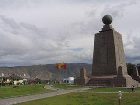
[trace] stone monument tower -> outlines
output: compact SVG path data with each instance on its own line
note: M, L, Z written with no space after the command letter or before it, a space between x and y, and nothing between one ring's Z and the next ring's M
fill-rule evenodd
M129 87L133 85L138 86L139 84L138 82L134 80L128 75L127 70L125 58L124 52L122 39L122 35L118 32L113 29L111 25L112 21L112 17L109 15L105 15L102 19L103 23L105 24L102 29L102 30L95 34L94 45L93 63L92 68L92 75L90 79L87 84L87 85L112 86L125 87Z

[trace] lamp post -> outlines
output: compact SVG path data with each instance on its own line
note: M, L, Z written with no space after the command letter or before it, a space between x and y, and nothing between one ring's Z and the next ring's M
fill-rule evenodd
M118 93L118 97L119 105L121 105L122 93L120 90Z

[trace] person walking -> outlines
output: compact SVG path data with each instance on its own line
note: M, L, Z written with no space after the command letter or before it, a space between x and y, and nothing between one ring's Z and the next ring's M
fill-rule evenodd
M133 84L131 88L132 92L134 92L135 86Z

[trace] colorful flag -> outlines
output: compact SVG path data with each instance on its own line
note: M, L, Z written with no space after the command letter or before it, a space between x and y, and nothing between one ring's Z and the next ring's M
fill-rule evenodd
M67 70L65 69L67 69L67 65L65 63L63 66L63 69Z
M57 63L56 66L57 69L62 69L66 70L67 66L65 63Z

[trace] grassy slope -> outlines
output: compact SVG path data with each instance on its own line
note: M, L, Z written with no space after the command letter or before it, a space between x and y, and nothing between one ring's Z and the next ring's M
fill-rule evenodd
M127 89L129 88L93 88L88 91L101 92L116 92L120 91L125 92L131 92L131 88ZM140 92L140 88L133 89L136 91L134 92Z
M43 87L45 86L43 85L24 85L26 86L21 85L21 86L14 88L12 86L0 87L0 98L5 98L19 96L31 94L34 94L49 91Z
M6 86L0 87L0 98L5 98L14 97L26 95L33 94L41 93L50 91L54 91L48 88L47 90L46 88L45 90L44 85L21 85L21 86L14 88L12 87L14 86ZM79 86L74 85L60 84L57 84L52 87L54 88L66 89L70 89L74 88L79 87Z
M116 93L93 93L98 90L98 91L101 90L99 91L104 91L104 89L106 90L105 91L109 90L110 91L114 91L110 88L98 88L100 89L95 90L91 90L86 92L76 93L72 93L64 95L57 96L44 99L37 100L33 101L20 104L17 105L118 105L118 94ZM140 95L140 91L139 91L140 89L138 89L137 92L131 93L132 92L128 93L123 93L122 104L120 105L140 105L140 98L139 100ZM113 89L116 91L121 90L117 88L118 89Z
M56 88L63 89L71 89L80 87L82 86L77 85L65 84L54 84L55 89Z

